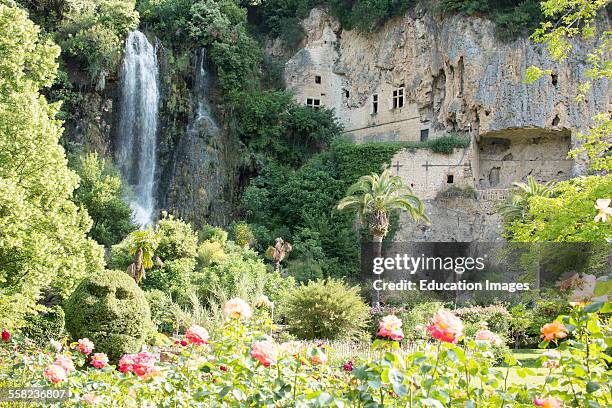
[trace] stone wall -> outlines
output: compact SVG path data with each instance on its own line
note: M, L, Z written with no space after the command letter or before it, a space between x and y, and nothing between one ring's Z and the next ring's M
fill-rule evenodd
M469 187L474 188L474 178L472 168L472 151L469 147L465 149L455 149L451 155L437 154L428 149L403 149L392 158L392 172L402 177L405 183L411 187L414 193L422 199L433 199L440 193L452 186Z

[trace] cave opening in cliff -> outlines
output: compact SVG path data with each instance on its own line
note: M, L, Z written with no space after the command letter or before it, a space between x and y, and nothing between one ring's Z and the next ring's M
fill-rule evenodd
M567 156L571 146L571 134L568 130L558 131L539 129L515 129L492 132L481 135L478 144L478 188L483 189L509 189L514 181L525 181L528 176L532 176L539 182L545 182L553 180L562 180L570 177L573 162Z

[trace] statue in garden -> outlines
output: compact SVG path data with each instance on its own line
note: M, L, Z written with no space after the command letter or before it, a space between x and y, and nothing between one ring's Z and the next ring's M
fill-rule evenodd
M117 361L123 354L139 352L151 325L149 306L143 292L129 275L119 271L106 271L92 276L85 279L80 283L67 301L65 306L66 328L75 340L81 338L87 338L93 341L97 352L105 352L112 361Z
M288 253L292 251L292 246L289 242L285 242L281 237L277 237L275 241L274 250L272 256L272 258L275 264L275 270L280 272L280 265L282 261Z

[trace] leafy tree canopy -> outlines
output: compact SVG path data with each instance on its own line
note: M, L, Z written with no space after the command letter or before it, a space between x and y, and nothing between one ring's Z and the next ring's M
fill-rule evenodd
M84 206L94 223L88 235L104 246L109 247L119 242L137 227L133 222L133 213L130 207L124 200L125 193L122 188L122 182L119 174L106 159L99 157L95 152L80 156L77 160L75 169L81 179L79 187L75 192L74 200L76 204Z
M102 248L86 236L92 222L86 211L80 209L71 200L73 191L78 186L78 176L68 169L63 149L58 143L62 131L61 122L55 118L59 105L49 105L39 90L51 84L57 70L58 47L40 35L40 29L30 20L23 9L0 4L0 192L0 295L0 325L11 327L19 323L26 313L33 310L44 289L52 288L61 295L68 295L79 279L90 273L102 270L104 265Z
M596 241L603 242L606 237L612 236L612 222L594 222L597 212L595 207L596 199L612 197L612 176L591 176L571 179L557 184L552 197L548 197L536 195L528 198L528 213L522 218L509 223L506 228L514 241L523 242L592 242Z

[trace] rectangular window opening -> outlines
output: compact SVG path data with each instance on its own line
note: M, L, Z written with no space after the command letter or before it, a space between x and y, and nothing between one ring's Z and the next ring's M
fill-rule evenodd
M453 174L449 174L448 176L447 174L447 184L451 184L454 183L454 176Z
M315 77L315 83L317 84L321 84L321 76L317 75Z
M429 133L429 129L421 129L420 134L420 139L421 141L425 141L428 140Z
M376 94L375 93L372 97L372 112L373 114L377 114L378 112L378 95Z
M393 109L403 108L404 104L404 89L405 88L401 87L393 91Z

